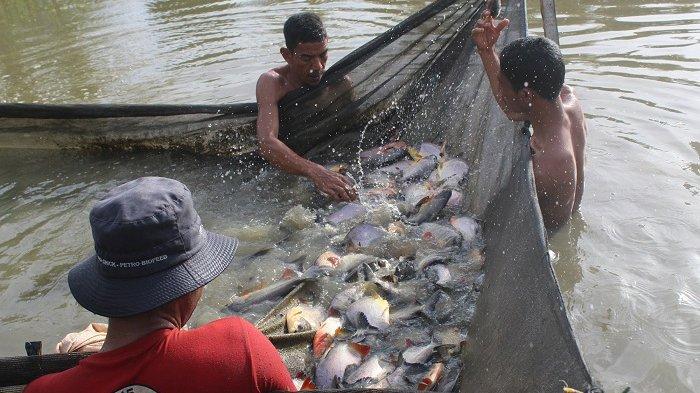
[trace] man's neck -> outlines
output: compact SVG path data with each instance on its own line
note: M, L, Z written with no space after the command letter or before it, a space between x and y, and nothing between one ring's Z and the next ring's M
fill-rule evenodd
M555 100L551 101L543 99L538 99L533 102L533 106L529 115L529 119L533 128L533 137L542 142L552 142L558 138L558 133L564 121L566 115L562 103L561 98L558 96Z
M109 318L108 331L101 352L110 351L127 345L132 343L156 330L167 329L182 328L176 321L158 314L147 314L124 318Z

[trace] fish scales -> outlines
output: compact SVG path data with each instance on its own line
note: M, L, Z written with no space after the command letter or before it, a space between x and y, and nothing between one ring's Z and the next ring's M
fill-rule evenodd
M451 190L444 190L429 199L423 203L417 213L411 216L408 221L414 225L418 225L428 221L433 221L447 204L452 193Z

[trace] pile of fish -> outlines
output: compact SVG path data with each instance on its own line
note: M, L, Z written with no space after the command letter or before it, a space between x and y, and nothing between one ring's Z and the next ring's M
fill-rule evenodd
M292 261L280 261L284 273L273 284L232 298L227 311L249 315L262 312L260 307L273 308L274 303L304 283L315 284L316 293L288 310L283 318L286 333L315 331L303 369L293 370L298 377L295 381L299 388L387 388L450 391L455 387L462 366L460 354L483 278L483 244L480 225L474 218L461 214L464 195L460 192L468 178L468 164L460 159L445 157L444 148L428 142L414 148L400 141L387 145L360 153L357 165L334 165L335 170L346 171L349 167L356 176L361 201L314 209L296 206L286 213L279 225L290 234L277 247L292 249L297 257Z

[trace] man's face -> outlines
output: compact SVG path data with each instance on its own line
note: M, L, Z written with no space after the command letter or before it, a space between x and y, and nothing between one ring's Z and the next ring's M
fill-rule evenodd
M507 105L510 110L524 113L529 111L528 103L529 101L526 89L524 88L516 92L512 87L511 83L503 72L499 72L498 77L501 88L501 92Z
M290 68L291 72L305 85L313 86L319 83L325 70L327 59L327 46L328 40L327 38L322 41L318 42L299 43L292 51L283 49L282 53Z

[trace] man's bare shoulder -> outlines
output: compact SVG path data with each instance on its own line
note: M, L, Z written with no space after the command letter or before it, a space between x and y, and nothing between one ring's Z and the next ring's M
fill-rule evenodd
M283 66L266 71L259 77L256 88L256 92L259 98L261 95L271 97L276 101L289 92L289 84L287 81L286 74Z
M585 122L585 115L581 104L574 90L571 86L565 85L562 88L560 95L566 113L571 123L572 132L579 133L585 138L586 129Z
M560 93L560 97L564 106L568 114L574 114L582 116L583 112L580 102L572 86L566 85L563 85Z
M260 75L257 84L257 89L264 88L270 88L281 87L284 85L285 79L279 71L278 69L271 69Z

